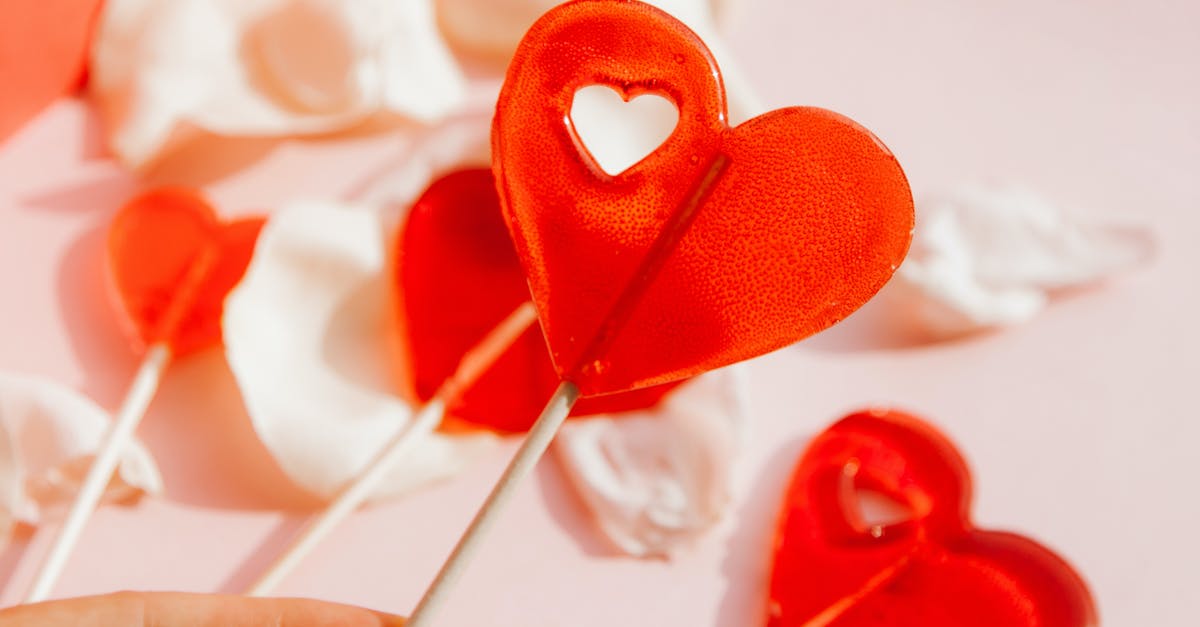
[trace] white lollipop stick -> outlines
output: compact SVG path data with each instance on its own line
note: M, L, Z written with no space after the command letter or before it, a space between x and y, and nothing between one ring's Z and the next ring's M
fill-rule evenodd
M558 387L496 485L430 586L421 599L406 623L406 627L419 627L426 624L444 599L451 585L461 578L463 570L471 558L478 550L487 532L515 493L521 482L530 472L541 458L579 397L579 389L572 383L564 381Z
M346 485L324 511L305 528L289 547L248 590L248 596L260 597L270 595L280 582L346 517L366 501L389 471L416 444L440 425L447 405L480 377L495 360L507 350L536 319L536 310L531 302L525 302L515 310L462 358L457 370L422 408L407 427L396 434L367 465L356 478Z
M87 522L102 496L115 470L119 460L157 391L163 375L172 358L172 350L166 341L160 341L149 347L113 422L47 555L44 559L24 602L29 603L39 602L47 598L61 573ZM206 276L216 262L219 251L215 246L207 246L199 252L188 268L175 295L164 312L158 326L158 337L171 337L194 305L195 297Z
M84 480L64 522L58 531L51 549L43 561L32 585L24 599L24 603L35 603L47 598L61 573L89 518L102 497L120 459L156 392L162 376L171 360L171 350L166 343L151 345L147 351L117 414L104 439L101 447Z
M517 487L541 458L578 399L581 392L574 383L563 379L500 479L406 622L406 627L424 627L451 587L460 578L467 563L477 551L484 537L500 512L511 499ZM671 252L687 231L706 197L729 166L729 157L720 152L713 159L702 176L677 210L663 226L658 236L643 258L639 267L617 298L589 345L583 350L581 363L604 357L615 337L629 321L635 308L670 256Z

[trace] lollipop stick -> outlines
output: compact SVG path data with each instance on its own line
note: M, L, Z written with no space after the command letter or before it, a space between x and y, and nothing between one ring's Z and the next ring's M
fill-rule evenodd
M62 571L90 516L101 498L124 451L154 395L171 358L171 350L164 342L151 346L146 353L116 416L106 435L102 445L81 486L74 502L36 576L33 584L25 598L24 603L38 602L46 599Z
M172 350L167 340L160 340L149 347L112 424L48 553L44 559L25 599L26 604L41 601L48 596L80 536L83 529L102 496L124 451L145 414L147 408L156 393L164 373L172 358ZM188 267L174 296L162 314L154 337L171 338L195 304L196 296L217 259L219 251L211 245L202 249Z
M397 433L353 480L341 490L333 502L299 534L290 546L248 590L248 596L268 596L282 579L345 518L367 499L390 470L417 443L441 423L447 405L480 377L536 320L536 309L531 302L526 302L515 310L462 358L456 371L440 388L418 413L408 427Z
M420 627L428 622L444 598L450 586L460 578L468 561L479 548L481 542L501 511L511 499L522 481L530 472L544 453L580 395L578 389L572 382L562 381L496 485L413 612L406 624L407 627Z
M563 380L546 406L521 447L411 615L406 627L422 627L443 600L449 587L455 583L500 511L511 498L519 484L542 456L581 393L574 383ZM630 320L637 305L697 216L703 203L730 165L729 157L719 152L707 166L688 194L663 226L658 236L604 318L578 363L585 369L601 362L606 356L615 338Z

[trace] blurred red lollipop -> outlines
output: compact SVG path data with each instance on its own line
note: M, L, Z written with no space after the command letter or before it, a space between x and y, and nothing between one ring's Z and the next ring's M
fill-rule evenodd
M171 360L220 342L220 319L226 294L240 281L250 260L263 219L253 218L226 223L219 220L210 204L196 191L180 187L163 187L144 192L126 203L117 213L110 227L107 246L107 268L110 285L135 344L144 351L144 358L70 510L26 595L25 602L38 602L47 598L114 470L120 453L134 434Z
M258 217L226 222L220 221L207 201L195 190L179 187L163 187L146 192L127 203L114 218L109 231L107 252L110 284L132 336L141 349L158 345L167 345L175 358L219 343L221 314L225 297L241 279L250 261L258 234L265 220Z
M517 307L530 300L528 286L502 215L491 169L478 168L454 171L435 181L412 207L401 232L396 267L400 316L415 393L420 400L427 401L454 371L463 355ZM448 412L459 419L502 432L527 431L559 380L547 353L545 341L534 319L528 327L491 367L449 404ZM626 411L652 406L677 385L673 383L617 394L580 400L572 413L579 416Z
M531 28L516 52L500 94L493 126L493 166L503 209L561 382L530 434L411 617L410 626L423 626L520 480L530 471L579 397L626 391L676 380L777 349L831 326L863 304L888 280L907 252L913 224L912 196L896 158L870 132L839 114L812 108L782 108L730 128L719 70L704 44L682 24L656 8L629 0L580 0L554 7ZM627 99L647 92L664 96L679 108L678 127L656 151L621 173L609 175L592 158L571 122L571 106L577 90L594 84L609 86Z
M855 413L835 423L812 441L796 467L780 519L770 591L768 627L799 627L809 625L899 627L903 626L952 627L969 624L984 627L1089 627L1097 624L1097 612L1088 586L1068 563L1048 549L1018 534L977 529L971 521L972 480L964 459L949 440L930 425L913 416L895 411ZM869 490L901 505L908 515L903 520L881 524L865 522L858 506L860 492Z

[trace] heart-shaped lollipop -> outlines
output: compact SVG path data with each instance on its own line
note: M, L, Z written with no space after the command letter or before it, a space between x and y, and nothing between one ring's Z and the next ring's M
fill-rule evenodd
M209 204L197 191L181 187L163 187L148 191L132 199L119 210L111 224L108 240L108 266L111 283L125 313L133 336L145 346L166 342L177 356L217 343L220 337L220 322L224 299L245 273L264 219L255 217L222 223Z
M46 599L52 590L118 462L120 452L126 449L172 359L219 342L224 298L245 273L264 219L245 219L225 224L218 221L211 206L195 190L179 187L162 187L139 194L118 210L110 226L107 246L108 276L115 298L122 307L130 333L144 351L141 363L103 441L96 452L65 519L39 567L24 601L29 604Z
M464 355L529 296L528 287L501 213L491 170L484 168L457 170L435 181L413 205L399 239L396 271L401 326L415 391L420 400L428 401L455 371ZM477 379L447 408L454 417L505 432L527 431L560 380L551 364L541 330L535 325L531 326ZM652 406L674 387L673 383L579 401L572 415L620 412Z
M914 219L908 184L896 160L874 136L850 120L822 109L778 109L736 127L729 127L719 70L704 44L682 24L654 7L630 0L581 0L556 6L537 21L519 45L499 97L492 130L493 162L502 208L522 264L560 382L516 454L410 617L409 627L425 627L481 542L481 538L543 453L576 399L675 381L785 346L834 324L865 302L889 279L907 251ZM627 99L649 91L667 97L679 110L677 128L656 151L615 176L604 173L572 127L571 108L577 91L592 84L611 86Z
M913 203L907 182L895 158L869 131L836 113L814 108L782 108L730 128L720 74L708 50L685 26L652 6L631 1L581 0L553 8L534 25L517 50L498 101L493 128L493 158L501 199L559 375L578 386L584 396L620 391L679 379L780 348L833 325L863 304L888 280L907 252L913 224ZM678 125L664 144L644 159L614 177L597 166L571 125L573 94L591 84L607 85L627 99L648 92L665 96L679 108Z
M979 530L970 522L971 479L965 462L952 443L931 426L913 416L894 412L861 412L842 419L813 440L795 470L782 513L771 584L768 625L772 627L829 626L874 626L1085 627L1097 624L1095 605L1085 582L1063 559L1031 540L1012 533ZM873 525L864 522L857 505L858 491L872 491L903 505L911 517L900 522Z

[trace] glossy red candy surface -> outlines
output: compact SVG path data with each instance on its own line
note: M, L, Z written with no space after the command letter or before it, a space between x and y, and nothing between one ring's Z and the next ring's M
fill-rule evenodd
M420 400L428 400L455 370L462 356L531 295L501 214L491 170L482 168L455 171L434 182L414 205L400 234L396 269L402 330L415 391ZM452 416L506 433L528 430L558 383L540 328L535 323L472 385L448 407ZM675 384L667 384L631 392L580 400L572 414L576 416L644 408L657 403Z
M913 198L897 160L872 133L841 115L817 108L784 108L730 128L719 70L704 44L681 23L647 4L616 0L586 0L559 5L536 22L518 48L499 98L493 126L493 159L502 205L544 326L556 370L586 395L613 392L675 380L777 349L831 326L859 307L886 283L907 252L913 224ZM611 87L627 99L648 92L666 97L680 109L677 128L657 150L618 175L607 175L590 156L571 124L570 109L575 91L595 83Z
M861 412L842 419L813 440L794 471L780 520L770 592L768 625L775 627L898 627L919 625L923 627L1083 627L1097 624L1097 613L1088 586L1067 562L1040 544L1017 534L977 529L971 522L972 483L966 463L953 444L929 424L901 412ZM902 505L909 515L903 520L873 524L862 518L857 497L868 490Z
M219 220L209 203L196 191L180 187L162 187L145 192L132 199L119 210L110 226L107 245L109 279L133 335L142 346L166 341L176 356L219 343L224 299L245 273L264 220L259 218L244 219L226 223Z

